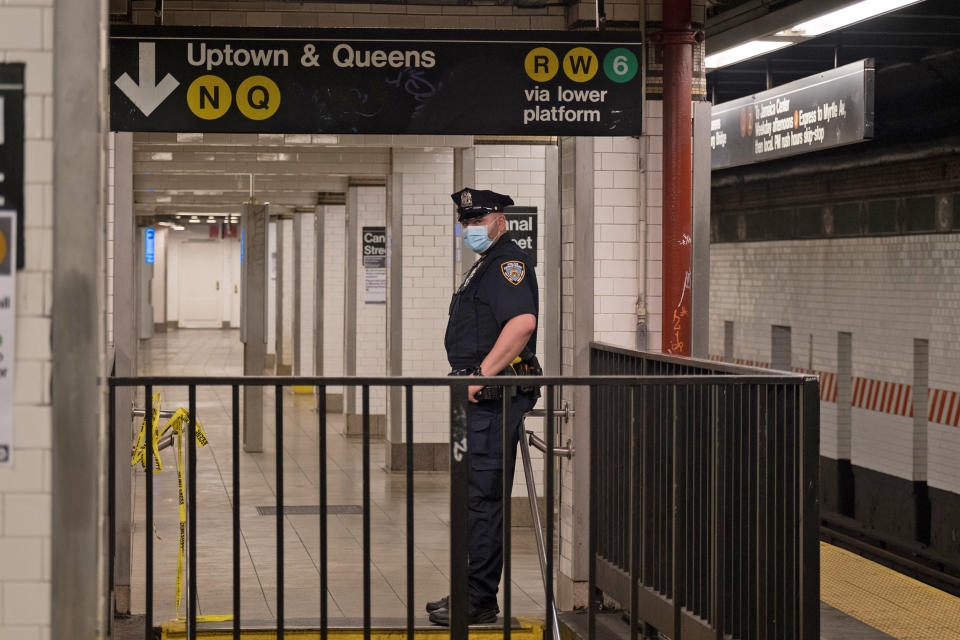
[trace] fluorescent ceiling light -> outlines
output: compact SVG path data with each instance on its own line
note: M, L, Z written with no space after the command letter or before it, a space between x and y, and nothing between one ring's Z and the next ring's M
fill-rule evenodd
M798 35L810 37L815 37L868 19L910 5L920 2L922 0L863 0L843 8L822 15L794 26L789 30L780 32L776 35Z
M181 225L174 225L172 228L172 229L177 231L181 231L185 229L186 228Z
M794 43L790 41L754 40L705 57L705 66L709 69L715 69L730 65L786 47Z

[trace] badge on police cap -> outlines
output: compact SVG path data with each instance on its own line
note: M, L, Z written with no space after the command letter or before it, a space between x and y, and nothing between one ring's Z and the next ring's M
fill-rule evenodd
M469 207L473 206L472 195L470 190L464 189L461 194L461 198L460 207Z
M525 277L525 269L523 261L508 261L501 264L501 272L507 281L514 285L519 285Z

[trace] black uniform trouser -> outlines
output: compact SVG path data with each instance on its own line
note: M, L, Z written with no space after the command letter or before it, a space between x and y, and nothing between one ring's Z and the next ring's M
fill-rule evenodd
M508 489L512 488L517 446L524 413L532 408L535 400L526 395L517 395L510 400L506 426L509 435L506 455L502 457L503 441L503 400L490 400L468 405L467 415L468 429L468 451L470 456L469 489L469 587L471 605L482 608L493 608L497 606L497 594L503 566L503 464L507 467Z

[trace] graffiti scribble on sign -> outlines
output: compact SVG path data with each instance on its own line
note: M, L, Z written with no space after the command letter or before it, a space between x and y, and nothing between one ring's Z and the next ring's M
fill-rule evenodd
M418 103L414 111L417 112L421 110L437 92L436 87L428 80L424 77L424 73L421 69L405 68L398 72L397 76L393 79L386 80L386 84L400 88L402 86L404 91L415 99Z

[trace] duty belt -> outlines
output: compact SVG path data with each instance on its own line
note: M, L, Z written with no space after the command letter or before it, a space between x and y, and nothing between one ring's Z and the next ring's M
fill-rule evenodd
M476 400L495 400L502 399L503 395L503 388L495 386L483 386L480 391L475 394ZM481 375L479 366L472 368L464 368L454 369L447 375L452 376L460 376Z

